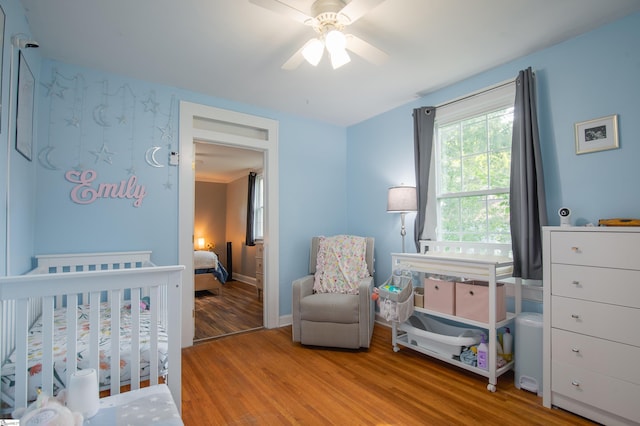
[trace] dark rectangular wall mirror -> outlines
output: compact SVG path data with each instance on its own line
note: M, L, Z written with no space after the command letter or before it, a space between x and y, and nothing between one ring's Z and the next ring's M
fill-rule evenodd
M4 11L0 5L0 117L2 117L2 106L3 108L2 99L2 86L3 64L4 39L5 19L5 15ZM2 122L0 118L0 131L2 130L1 128Z

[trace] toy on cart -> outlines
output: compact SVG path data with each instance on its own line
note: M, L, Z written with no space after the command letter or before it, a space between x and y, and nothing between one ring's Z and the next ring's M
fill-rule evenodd
M386 321L402 323L407 320L413 313L414 309L414 295L412 281L412 276L410 271L394 271L393 275L379 287L374 289L374 293L372 294L372 298L377 301L381 315Z

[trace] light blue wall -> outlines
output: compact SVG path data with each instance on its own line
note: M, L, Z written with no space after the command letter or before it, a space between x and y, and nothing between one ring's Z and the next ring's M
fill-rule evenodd
M178 109L180 99L272 118L279 121L280 239L281 314L289 313L291 304L290 281L307 273L309 241L312 235L347 232L346 209L346 130L342 128L168 87L51 61L44 59L41 73L43 77L38 94L40 105L38 150L50 148L50 155L37 162L37 180L36 253L53 253L152 249L155 263L168 264L177 262L178 194L177 168L166 165L169 151L178 149ZM76 184L65 179L65 173L77 169L94 169L98 176L91 186L95 190L99 183L118 183L132 176L128 171L133 166L138 183L145 186L147 194L138 208L132 199L99 199L85 205L72 202L71 192ZM156 158L164 167L151 167L144 154L151 147L160 147Z
M0 236L1 245L0 275L19 274L31 268L31 255L34 250L34 226L36 203L34 188L35 184L35 166L15 150L15 131L16 99L18 75L19 50L11 47L11 35L21 34L28 38L30 31L24 15L24 10L18 0L0 1L5 17L4 40L2 52L2 113L0 119ZM40 57L35 49L25 49L23 54L27 64L37 81L40 68ZM37 105L33 114L37 114Z
M600 218L625 217L640 217L640 199L638 187L640 180L640 139L640 84L638 80L640 73L640 14L636 14L589 33L498 67L428 95L421 99L348 128L349 230L370 234L376 238L377 278L379 283L391 274L390 252L400 252L399 217L385 213L387 187L402 183L414 183L413 128L411 113L413 108L440 104L517 76L519 70L532 66L537 76L539 123L549 218L549 225L559 225L557 211L561 206L571 207L573 224L597 223ZM575 154L574 123L601 117L618 113L620 149L579 155ZM413 215L407 217L407 237L413 236Z

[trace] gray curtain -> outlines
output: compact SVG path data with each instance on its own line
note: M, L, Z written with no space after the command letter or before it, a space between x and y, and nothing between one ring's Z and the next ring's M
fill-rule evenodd
M425 216L428 194L430 168L433 143L434 120L436 111L435 107L421 107L413 110L414 132L414 154L418 211L415 219L414 232L414 240L416 248L416 252L419 252L419 240L422 234L425 224Z
M248 194L247 209L246 232L246 246L255 246L254 231L254 219L253 221L254 213L255 184L257 174L254 172L250 172L248 176Z
M513 276L528 279L542 279L542 232L541 227L547 225L547 218L542 163L537 120L535 93L535 76L530 68L520 71L516 81L516 90L512 138L510 204L510 222L514 267Z

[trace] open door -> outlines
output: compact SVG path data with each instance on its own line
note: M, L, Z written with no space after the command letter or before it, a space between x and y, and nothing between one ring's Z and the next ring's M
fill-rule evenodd
M193 345L194 331L194 281L193 254L195 159L194 141L209 142L239 148L254 150L262 153L264 161L265 189L265 212L264 259L263 323L266 328L274 328L279 326L279 275L278 263L279 241L278 206L278 122L273 120L188 102L180 102L180 116L179 215L179 263L185 265L182 289L182 347Z

